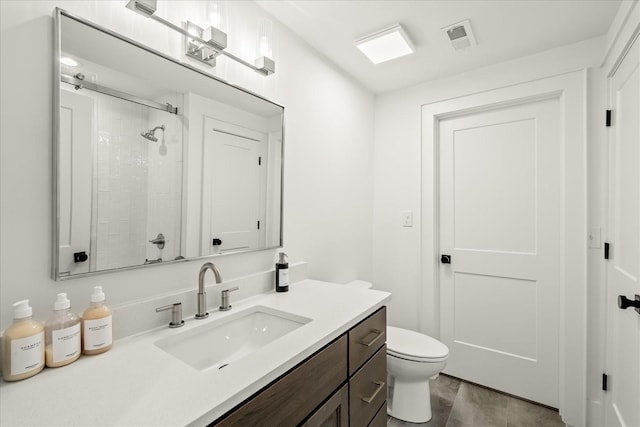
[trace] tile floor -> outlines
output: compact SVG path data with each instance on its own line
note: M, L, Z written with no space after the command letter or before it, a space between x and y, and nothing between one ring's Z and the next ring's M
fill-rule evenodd
M414 427L418 426L431 427L565 427L557 411L525 401L470 383L441 374L437 379L431 381L431 401L433 417L429 422L421 424L409 423L388 417L387 427Z

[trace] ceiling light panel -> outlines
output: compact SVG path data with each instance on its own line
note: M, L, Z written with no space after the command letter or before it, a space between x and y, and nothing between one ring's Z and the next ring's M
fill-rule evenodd
M393 59L411 54L415 51L412 43L401 25L398 24L364 37L355 42L357 48L363 52L372 63L377 64Z

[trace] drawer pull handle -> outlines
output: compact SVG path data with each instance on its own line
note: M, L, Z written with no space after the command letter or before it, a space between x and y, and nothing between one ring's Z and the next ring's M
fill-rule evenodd
M372 333L375 334L375 337L371 340L368 342L359 341L360 344L365 346L368 347L372 346L384 333L384 331L380 330L373 330Z
M374 381L373 383L377 385L378 386L374 393L373 393L371 397L362 397L361 400L368 404L372 402L383 388L385 386L385 382L381 381Z

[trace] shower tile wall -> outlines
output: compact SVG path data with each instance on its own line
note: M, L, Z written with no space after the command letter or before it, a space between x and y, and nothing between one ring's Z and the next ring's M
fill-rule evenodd
M158 142L148 144L148 183L147 206L148 212L147 230L148 240L162 233L166 241L164 249L160 250L154 245L147 245L146 259L156 259L160 257L165 261L172 260L180 254L182 174L182 115L175 115L156 110L150 110L149 115L148 130L161 125L165 125L165 132L157 131ZM165 95L161 102L169 102L173 105L183 105L182 101Z
M97 255L93 258L98 270L141 264L145 261L147 249L147 219L148 215L147 196L149 170L148 149L149 142L139 135L148 128L148 108L111 97L95 94L97 115L96 148L94 152L96 169L94 173L94 209L95 215L92 222L92 252Z

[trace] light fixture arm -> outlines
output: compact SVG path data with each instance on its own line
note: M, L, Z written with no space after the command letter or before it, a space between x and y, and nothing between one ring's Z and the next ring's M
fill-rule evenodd
M148 18L150 18L183 35L198 42L202 43L217 53L221 54L265 76L273 74L275 70L275 63L269 58L261 57L255 61L261 66L256 66L230 53L211 42L197 35L191 33L185 29L155 14L156 10L156 0L131 0L127 3L126 7ZM267 59L269 61L263 61L263 58Z

